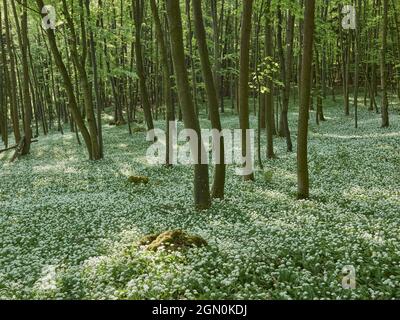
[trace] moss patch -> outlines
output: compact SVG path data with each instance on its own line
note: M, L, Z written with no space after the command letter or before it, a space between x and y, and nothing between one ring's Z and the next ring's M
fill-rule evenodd
M140 244L143 245L147 245L147 251L155 251L162 247L163 247L170 251L179 250L185 249L193 247L200 247L208 245L206 241L202 238L198 236L189 234L182 230L173 230L158 234L148 235L141 239Z
M147 132L147 129L143 127L136 127L132 129L132 132L135 133Z
M152 234L150 235L145 236L139 241L139 245L143 246L144 245L148 245L150 244L157 239L157 237L161 234Z
M131 176L128 178L128 182L135 184L148 184L149 182L149 178L144 176Z

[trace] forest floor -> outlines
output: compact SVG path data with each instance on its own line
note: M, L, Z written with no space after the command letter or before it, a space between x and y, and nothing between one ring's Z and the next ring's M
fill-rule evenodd
M316 126L313 118L310 130L310 169L312 189L311 201L296 201L296 153L287 154L284 139L276 138L277 160L265 162L267 174L258 170L255 183L245 183L229 168L227 177L226 198L222 201L216 201L208 211L198 212L192 206L192 169L188 167L167 168L147 165L145 133L139 132L129 137L126 127L104 127L106 159L98 162L89 162L83 147L78 146L73 133L51 134L32 146L31 155L14 163L9 163L12 152L0 154L0 299L28 298L127 299L306 299L400 298L400 117L398 109L391 116L391 128L380 129L380 115L360 110L359 130L354 129L352 117L345 117L339 104L328 103L325 113L328 121ZM145 235L179 228L207 239L209 246L171 254L164 251L148 252L138 246L138 240ZM356 290L342 289L342 268L350 264L356 268ZM146 185L136 185L126 182L131 175L149 176L150 182ZM238 124L237 116L225 115L223 122L225 128L235 128ZM292 112L289 117L295 143L297 114Z

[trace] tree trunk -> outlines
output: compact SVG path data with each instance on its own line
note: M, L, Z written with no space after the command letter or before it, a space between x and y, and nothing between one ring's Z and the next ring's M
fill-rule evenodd
M387 40L388 18L388 0L383 0L383 17L381 35L381 49L380 53L381 77L382 101L382 127L384 128L389 127L388 99L387 86L387 67L386 63L387 47Z
M287 152L293 152L293 146L288 121L288 113L290 96L292 72L293 51L294 29L294 23L295 19L294 15L289 13L288 16L287 26L286 55L286 65L284 82L285 84L283 96L283 103L281 117L283 133L286 138L287 146Z
M10 98L10 108L11 118L13 126L14 137L17 144L20 142L21 136L19 125L18 109L17 100L17 85L15 65L15 59L13 53L10 25L8 16L7 1L3 0L4 13L5 35L6 42L9 59L10 67L8 79L11 81L8 87L9 91L8 93Z
M221 77L220 73L221 69L221 59L220 36L220 25L218 19L218 11L217 0L210 0L211 8L212 27L213 31L214 56L214 71L213 73L217 95L219 103L221 103ZM221 105L221 112L224 112L222 104Z
M21 156L29 154L31 145L32 135L31 123L32 117L32 105L30 93L29 82L30 81L29 76L28 51L27 53L28 41L28 27L27 4L27 0L23 0L23 12L22 17L21 28L18 19L18 14L15 5L14 1L11 2L14 15L15 21L18 37L18 41L21 49L23 76L23 89L24 123L24 135L25 141L21 150Z
M239 96L240 128L242 131L242 155L246 160L248 166L251 166L251 152L252 148L250 140L248 138L247 132L250 128L249 117L249 77L250 69L249 71L250 55L250 44L252 21L253 0L243 0L243 7L241 36L240 59L239 91ZM245 181L254 180L254 173L248 173L243 176Z
M197 117L191 93L185 61L185 56L183 42L182 20L179 0L166 0L166 6L170 32L170 37L172 56L180 103L182 111L183 119L186 128L193 130L197 133L198 150L192 150L192 154L197 154L197 161L194 167L194 198L196 207L201 210L209 208L211 205L209 186L208 165L201 162L204 149L199 121Z
M77 104L73 86L72 81L69 75L66 67L62 59L62 57L57 45L54 30L48 28L47 33L50 46L52 52L57 66L60 72L63 79L69 102L69 107L74 120L74 121L82 134L89 154L89 159L93 159L92 147L91 142L91 138L89 132L86 127L80 112ZM36 0L40 13L44 5L43 0Z
M309 182L308 159L308 132L309 110L311 87L311 77L313 49L314 29L315 0L305 0L304 31L304 46L302 59L301 86L301 90L299 114L298 135L298 152L297 156L298 168L298 199L305 199L309 198Z
M265 95L266 124L267 150L267 158L271 159L275 158L274 147L274 140L273 140L275 124L274 115L274 106L273 99L274 85L272 80L268 78L267 85L269 91ZM271 7L271 0L267 0L266 24L265 29L265 53L267 57L273 57L272 29L272 22L270 17Z
M172 99L172 92L171 76L169 68L167 46L164 39L164 32L163 32L160 18L156 2L155 0L150 0L150 3L153 16L155 22L156 34L160 48L162 69L163 75L163 86L164 98L166 105L166 122L167 126L166 131L166 140L167 144L166 153L166 164L171 165L173 161L172 156L173 151L170 136L169 123L175 120L175 114L174 107Z
M203 16L201 6L201 0L193 0L193 12L195 27L195 31L200 57L203 75L208 99L212 128L221 133L222 129L219 112L218 98L210 62L206 39L206 34L203 21ZM216 157L216 163L214 181L212 188L212 198L224 198L225 173L224 146L224 140L222 136L219 142L220 149L215 153L219 152L219 156ZM214 139L213 143L218 144Z
M358 128L358 103L359 83L359 55L361 54L359 49L360 45L359 37L361 33L360 34L360 30L359 15L357 15L357 20L355 33L354 46L355 63L354 80L354 100L355 122L355 128ZM358 6L358 12L362 13L361 12L361 1L357 1L359 5Z
M146 82L146 78L143 61L142 50L142 45L141 41L142 31L141 33L142 28L143 6L143 0L132 0L133 15L134 15L136 33L135 34L135 44L136 62L136 66L139 79L140 90L142 106L143 106L144 114L148 131L153 130L154 128L150 102Z
M188 24L188 35L189 55L189 59L191 71L192 78L193 92L193 96L196 113L199 114L199 108L197 96L197 86L196 69L194 64L193 49L193 36L192 25L190 7L190 0L186 0L186 5Z
M98 136L99 150L100 158L104 158L104 151L102 129L102 117L103 103L100 92L99 82L97 61L96 52L96 43L94 39L94 33L92 27L90 26L89 36L90 50L91 61L93 73L93 80L95 96L96 103L97 117L97 132ZM90 21L91 14L90 13L90 0L86 0L86 9L88 20Z
M97 160L101 159L96 120L94 110L92 87L89 81L86 70L87 50L86 31L84 19L84 15L80 17L81 25L82 52L79 57L77 41L78 38L75 30L74 23L69 11L66 0L62 0L66 21L71 33L70 43L71 55L79 76L79 82L82 88L84 99L84 105L91 145L92 153L92 160ZM79 4L82 14L84 11L83 0L79 0Z

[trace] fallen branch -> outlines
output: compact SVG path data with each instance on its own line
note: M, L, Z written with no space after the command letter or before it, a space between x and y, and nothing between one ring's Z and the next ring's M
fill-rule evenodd
M0 154L4 152L12 150L18 148L19 144L15 145L14 145L10 147L0 150ZM31 140L31 144L32 143L38 142L38 140ZM22 139L21 140L22 142Z
M20 141L15 150L15 152L11 160L10 161L10 162L14 162L21 154L21 153L25 146L25 137L22 137Z

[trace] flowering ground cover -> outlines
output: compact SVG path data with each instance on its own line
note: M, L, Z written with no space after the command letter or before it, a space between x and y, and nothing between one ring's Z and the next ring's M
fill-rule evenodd
M284 139L276 138L277 159L264 163L265 169L256 171L256 183L245 183L235 175L233 166L228 169L225 200L215 202L210 210L199 213L192 205L192 168L183 166L168 168L147 165L145 156L148 144L142 131L129 136L125 127L104 127L106 160L95 162L88 161L83 147L77 146L74 133L53 133L32 146L31 155L13 163L9 163L10 153L0 153L0 299L36 298L45 299L292 299L376 299L400 297L400 118L398 110L391 117L391 128L379 129L379 115L365 111L360 114L359 129L354 129L352 118L343 116L339 107L326 109L327 121L319 126L311 124L309 149L312 192L310 201L296 201L296 154L287 154ZM181 229L204 238L209 246L170 253L164 250L149 252L138 244L143 236L172 229ZM351 264L356 270L356 290L345 290L342 286L342 268ZM130 184L127 178L132 175L149 176L149 184ZM225 115L222 120L225 128L238 127L237 116ZM290 119L295 141L296 114L292 113ZM205 116L201 123L208 125Z

